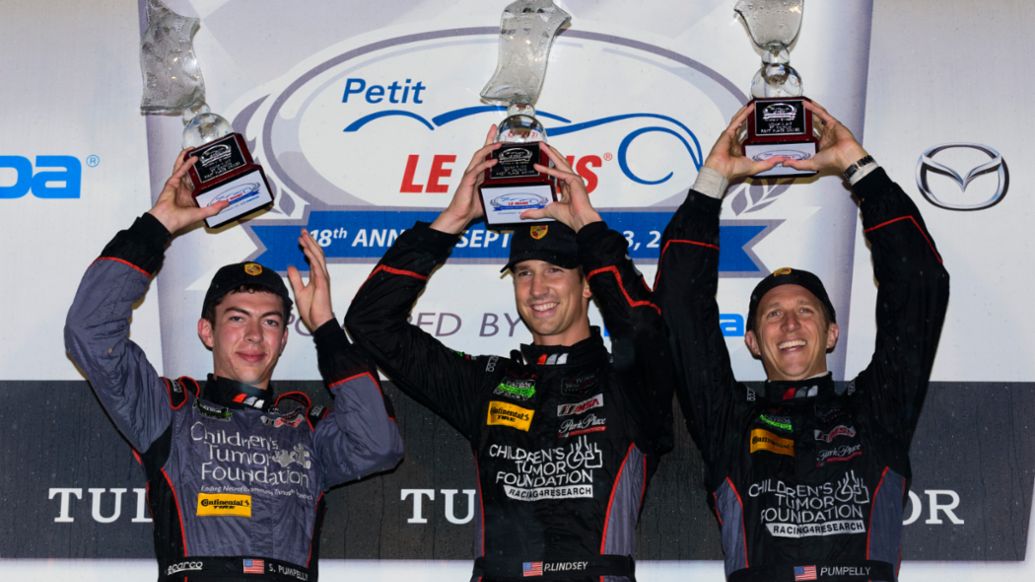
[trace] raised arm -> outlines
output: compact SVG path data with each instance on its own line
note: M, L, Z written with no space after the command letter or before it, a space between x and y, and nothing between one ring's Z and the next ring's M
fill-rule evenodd
M382 391L374 364L359 347L351 344L344 331L334 317L331 300L330 281L324 253L304 229L298 241L309 264L309 280L304 283L298 269L289 266L288 276L303 323L312 331L317 350L319 369L325 384L334 397L333 409L316 427L314 439L315 451L325 472L325 488L393 468L402 460L403 444L389 401Z
M736 383L731 368L728 352L719 324L719 312L716 300L719 263L719 220L721 201L729 182L771 168L783 159L773 158L765 162L756 162L744 156L737 136L752 110L749 106L739 111L716 141L684 203L678 208L664 232L655 289L655 295L668 327L676 371L676 390L689 432L706 457L713 453L732 401Z
M66 350L85 375L103 405L121 433L138 452L145 452L169 425L170 411L169 381L160 377L139 347L129 339L129 324L134 304L144 296L154 274L160 269L165 249L174 233L222 210L225 203L201 210L192 204L189 185L183 178L194 158L186 158L182 151L153 208L135 221L130 228L119 232L86 271L66 319L65 334Z
M583 180L570 166L563 155L554 148L542 142L541 146L555 167L537 165L536 169L555 178L558 186L558 200L539 210L525 211L522 216L531 218L550 217L563 223L575 231L581 265L610 336L615 369L623 379L623 385L632 389L624 396L634 409L629 411L637 420L642 430L643 442L636 442L640 449L660 455L672 449L672 394L674 374L665 326L650 289L628 255L628 243L620 233L608 228L592 205Z
M419 223L399 237L374 269L353 300L345 319L345 324L356 343L371 355L379 367L407 394L446 420L468 439L475 439L480 425L480 388L502 373L503 368L487 358L472 358L449 349L436 339L407 321L413 305L422 292L431 273L445 261L467 224L482 213L475 192L485 170L496 162L487 158L495 132L494 127L487 138L487 145L475 153L450 204L431 225Z
M871 249L874 271L878 286L876 313L877 331L875 351L871 362L858 378L857 387L870 392L860 395L870 404L878 424L910 442L925 396L948 301L949 277L933 240L915 204L858 143L849 131L819 105L810 104L822 134L819 152L828 152L825 157L816 156L812 162L818 171L844 174L860 204L865 235Z

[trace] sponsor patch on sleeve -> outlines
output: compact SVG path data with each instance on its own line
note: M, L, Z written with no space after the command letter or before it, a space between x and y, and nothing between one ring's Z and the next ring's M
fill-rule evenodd
M529 430L532 419L534 415L534 410L525 408L501 401L491 400L489 404L486 425L499 425L506 426L527 432Z
M200 516L231 516L252 518L252 496L248 494L221 494L199 493L196 514Z
M770 431L759 428L751 430L750 437L750 452L764 451L787 456L795 456L794 440L780 437Z

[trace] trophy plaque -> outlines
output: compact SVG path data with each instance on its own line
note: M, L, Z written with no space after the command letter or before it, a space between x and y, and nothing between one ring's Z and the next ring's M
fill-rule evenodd
M184 122L183 148L190 149L189 155L199 158L187 173L194 186L194 201L200 208L225 200L230 204L218 214L205 220L206 226L214 228L244 216L272 206L273 196L263 169L253 161L242 134L233 132L230 124L222 117L211 112L205 102L204 82L191 42L199 27L199 19L180 16L172 11L159 0L147 0L148 26L141 39L141 63L145 86L140 110L145 114L181 114Z
M743 145L746 157L761 161L777 156L801 160L811 158L818 149L812 126L812 117L805 107L806 98L802 96L802 82L797 72L789 63L789 50L801 27L804 0L740 0L734 9L745 26L756 48L762 54L762 65L753 80L751 91L755 108L753 115L749 116L747 136ZM815 173L779 165L755 175L757 177L811 175Z
M241 133L231 133L192 149L188 155L199 158L188 171L188 175L195 187L193 194L198 207L206 207L224 200L229 203L225 210L205 220L207 227L214 228L251 213L272 206L273 198L263 169L253 161Z
M492 154L498 163L488 170L479 190L487 227L493 229L503 229L520 224L552 222L550 218L522 219L519 215L526 210L542 208L556 199L555 185L551 178L535 170L534 163L549 167L549 159L539 146L546 140L546 131L535 115L534 105L541 90L551 45L560 27L570 20L570 15L555 5L552 0L517 0L506 7L501 18L498 68L481 93L482 100L507 106L507 117L499 124L496 142L503 144Z

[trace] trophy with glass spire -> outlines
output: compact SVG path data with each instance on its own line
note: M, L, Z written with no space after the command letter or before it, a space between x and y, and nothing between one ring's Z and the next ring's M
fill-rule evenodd
M144 82L141 110L143 114L183 115L183 149L190 149L188 156L199 158L187 172L194 186L194 200L201 208L225 200L230 204L217 215L206 219L206 226L212 228L272 206L273 197L263 170L252 158L243 136L234 132L225 118L210 111L206 103L204 82L191 42L199 27L199 19L182 16L172 11L159 0L148 0L147 10L148 24L141 41L141 64Z
M777 156L806 160L816 154L817 146L812 129L812 118L805 108L806 98L802 96L802 83L797 71L789 64L789 49L797 37L801 26L804 0L740 0L734 9L743 22L756 48L762 55L762 66L754 77L751 89L755 110L748 120L748 134L744 144L745 155L757 161ZM810 175L815 173L779 165L755 176L761 177L776 176Z
M552 0L516 0L504 9L501 20L498 64L494 74L480 94L484 101L507 106L507 117L499 124L496 141L504 144L492 154L499 162L486 172L486 178L480 187L480 197L484 208L487 227L497 229L524 223L548 222L552 219L520 219L521 212L544 207L555 199L554 183L549 177L534 170L534 164L549 165L549 159L540 149L539 142L547 140L543 124L535 116L534 105L540 93L553 40L561 26L570 21L570 14L555 5Z

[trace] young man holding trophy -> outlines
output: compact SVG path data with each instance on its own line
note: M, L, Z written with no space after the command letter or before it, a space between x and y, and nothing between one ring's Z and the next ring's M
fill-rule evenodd
M584 183L557 151L542 141L546 133L531 107L539 93L552 37L569 16L548 0L520 0L507 6L501 22L500 66L482 96L507 105L509 116L500 124L499 143L495 126L470 162L449 204L431 224L418 223L400 236L356 294L346 318L347 329L399 388L450 423L469 441L474 456L477 485L474 580L634 580L635 529L647 484L661 455L671 448L671 367L662 319L649 289L627 255L627 243L621 234L608 228L590 203ZM452 351L406 319L434 270L443 264L469 223L484 216L489 228L514 227L507 269L512 277L516 308L532 336L532 342L506 356L472 356ZM590 326L588 311L591 297L597 300L611 339L611 354L605 347L599 329Z
M948 276L917 208L856 141L852 133L817 104L807 104L820 137L818 153L805 160L773 157L761 162L746 157L739 137L755 107L752 103L737 114L711 150L693 188L666 228L655 292L669 327L678 376L677 390L688 428L705 459L708 500L720 524L727 579L734 582L818 580L897 581L905 498L911 475L908 450L924 399L948 298ZM729 182L768 170L779 162L798 171L841 174L858 200L878 282L876 350L868 367L848 383L834 383L825 358L839 338L836 314L821 281L812 272L781 268L761 280L750 297L745 341L751 353L762 362L767 379L762 387L750 387L735 380L718 320L717 299L720 202Z
M66 348L146 471L160 581L249 579L284 582L317 581L319 526L324 508L323 494L330 487L394 467L402 458L402 441L372 365L349 341L332 313L329 279L320 248L305 234L301 241L311 270L306 284L294 268L288 270L300 316L314 336L321 375L335 399L331 410L313 406L304 392L275 390L270 379L286 342L292 302L280 275L253 261L219 268L206 294L197 334L213 356L213 372L203 384L185 376L175 380L160 376L128 334L133 307L142 300L173 236L222 211L226 202L198 209L186 177L193 161L183 151L153 208L113 238L86 272L66 320Z
M419 223L398 238L353 299L345 324L353 336L400 389L449 422L471 445L477 475L476 558L472 580L516 580L530 575L550 580L634 580L634 532L647 484L661 454L671 448L671 374L663 324L649 289L626 254L627 244L621 233L608 229L591 205L582 180L555 149L541 146L556 167L535 166L558 181L559 200L535 214L559 221L516 228L507 265L513 280L516 306L534 341L507 356L471 356L451 350L406 319L433 271L443 263L469 223L484 212L475 191L494 161L491 142L476 152L448 206L432 224ZM597 301L610 334L612 354L605 349L599 329L589 326L588 309L591 297Z

